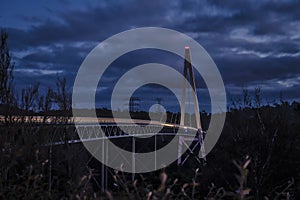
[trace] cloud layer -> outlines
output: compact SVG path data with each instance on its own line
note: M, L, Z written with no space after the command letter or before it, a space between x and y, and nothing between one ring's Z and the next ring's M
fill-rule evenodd
M70 90L78 69L85 56L100 42L113 35L123 31L137 27L154 26L170 28L185 33L199 42L208 52L216 63L223 77L229 95L237 95L243 86L251 88L261 86L266 98L276 98L281 90L288 100L300 99L300 33L300 2L287 0L281 1L247 1L221 2L216 0L208 1L189 0L185 1L139 1L135 0L125 1L103 1L99 3L92 1L73 2L65 0L61 2L53 1L47 5L40 3L31 4L30 2L17 3L6 3L0 9L0 27L9 33L9 44L16 63L16 73L17 87L39 81L43 87L54 86L56 73L66 76L69 81ZM108 71L103 79L105 88L100 90L108 97L114 83L120 75L132 67L147 62L154 61L172 66L178 70L182 70L183 61L178 58L166 53L145 51L140 54L136 52L113 63L112 69ZM107 98L99 98L99 105L106 105ZM196 85L200 90L206 87L201 81ZM159 95L168 100L162 91ZM201 103L205 104L210 100L208 98ZM205 98L208 94L202 94Z

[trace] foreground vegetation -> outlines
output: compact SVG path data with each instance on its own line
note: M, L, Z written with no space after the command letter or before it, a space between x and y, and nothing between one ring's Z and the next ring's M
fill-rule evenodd
M60 147L44 146L51 141L58 133L63 140L67 141L69 134L75 130L68 125L25 123L3 124L0 128L1 139L0 144L1 149L0 166L0 195L2 199L23 198L66 198L70 199L79 198L106 198L110 199L124 197L131 199L163 199L167 198L176 199L244 199L251 197L255 199L298 199L300 194L300 171L299 146L300 138L299 134L300 126L300 104L296 103L290 105L284 102L275 106L268 106L257 108L246 108L229 112L227 118L223 132L216 146L208 156L205 165L199 164L192 154L186 165L180 166L172 165L161 171L139 175L132 181L127 174L110 169L111 179L108 185L108 190L103 193L101 189L100 178L100 163L96 162L88 152L84 149L83 145L74 145L66 143Z

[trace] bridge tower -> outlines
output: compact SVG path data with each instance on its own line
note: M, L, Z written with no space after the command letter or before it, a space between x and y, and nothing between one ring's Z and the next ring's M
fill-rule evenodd
M192 93L194 104L194 111L195 113L196 127L194 128L201 129L201 124L200 120L199 107L198 102L196 89L194 76L193 69L191 62L190 49L187 45L185 48L185 52L184 71L184 75L182 95L181 108L181 113L180 126L185 126L185 114L186 94L186 87L188 78L188 74L189 76L190 84L192 88Z
M194 155L194 151L195 151L198 145L199 149L199 156L195 156L196 160L200 163L199 157L203 158L205 161L205 155L206 157L203 140L204 141L202 128L200 119L199 106L197 96L195 81L193 69L191 62L190 49L187 45L185 48L185 50L184 71L183 72L184 77L182 91L181 112L180 126L183 127L185 126L185 122L186 108L185 110L186 102L186 89L188 78L189 75L189 81L192 88L192 93L194 105L195 119L196 123L196 127L194 127L198 129L197 137L193 138L182 136L179 137L178 150L178 158L177 163L178 165L182 165L186 162L190 155ZM184 142L187 141L194 141L195 143L193 147L192 148L188 148L189 153L184 159L182 156L182 149L183 145L187 146L188 145Z

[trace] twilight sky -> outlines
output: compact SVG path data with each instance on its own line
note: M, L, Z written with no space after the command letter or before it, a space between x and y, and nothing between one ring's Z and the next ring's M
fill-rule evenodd
M1 3L0 12L0 28L6 30L9 35L9 44L15 64L16 87L19 89L27 85L40 82L42 89L55 86L56 73L67 78L70 92L78 69L86 55L99 43L109 37L122 31L138 27L146 27L150 26L170 28L186 34L200 43L212 57L220 71L225 84L229 103L231 98L240 95L243 87L247 87L251 90L257 86L261 87L263 97L266 103L278 99L281 91L285 100L300 100L300 1L283 0L237 1L198 1L194 0L146 1L133 0L121 1L99 1L93 0L73 1L69 0L35 1L31 0L23 1L13 0ZM97 94L97 104L100 108L108 105L111 92L114 85L121 75L133 67L143 63L156 62L171 66L182 72L183 60L177 56L161 51L148 49L129 53L121 57L113 63L102 79L103 83ZM136 96L139 96L146 107L155 102L155 97L162 97L164 102L172 106L168 108L175 111L178 106L170 92L164 88L153 85L148 85L137 91ZM209 100L205 85L197 74L197 84L200 107L208 110Z

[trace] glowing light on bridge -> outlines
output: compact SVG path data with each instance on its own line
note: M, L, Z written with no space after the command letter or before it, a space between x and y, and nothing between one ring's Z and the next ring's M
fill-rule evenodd
M160 125L170 127L174 127L174 125L172 124L163 123Z

